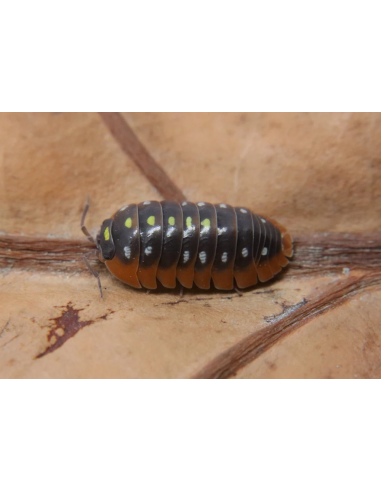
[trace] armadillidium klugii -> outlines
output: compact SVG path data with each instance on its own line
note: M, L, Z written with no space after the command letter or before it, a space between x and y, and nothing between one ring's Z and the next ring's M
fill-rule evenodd
M194 284L201 289L210 289L212 280L217 289L230 290L235 287L246 288L255 285L258 280L262 282L268 281L285 267L293 253L291 236L286 229L275 221L253 213L248 208L219 204L183 202L182 204L172 201L146 201L139 204L131 204L120 209L110 218L104 221L95 241L91 236L84 225L88 204L83 214L81 226L83 231L99 250L99 259L104 262L111 273L130 286L137 288L157 289L157 279L166 288L176 288L176 279L183 287L191 288Z

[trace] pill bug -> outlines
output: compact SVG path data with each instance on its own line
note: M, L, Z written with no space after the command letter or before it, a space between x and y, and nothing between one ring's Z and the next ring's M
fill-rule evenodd
M177 279L183 287L191 288L194 284L201 289L210 289L212 280L216 289L231 290L236 286L241 289L253 286L259 281L264 282L268 281L285 267L293 253L291 236L286 229L274 220L253 213L245 207L233 207L223 203L219 204L165 201L146 201L141 203L124 206L103 222L95 241L90 234L84 224L89 205L88 201L82 216L81 228L90 241L96 244L99 254L99 258L113 275L132 287L138 288L157 289L157 279L164 287L175 288ZM101 290L99 277L85 258L86 263L92 273L96 276Z

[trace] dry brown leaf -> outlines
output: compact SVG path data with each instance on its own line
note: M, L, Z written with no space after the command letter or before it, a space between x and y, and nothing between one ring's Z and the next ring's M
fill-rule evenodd
M381 114L187 114L169 113L75 114L54 113L48 114L1 114L0 119L1 216L0 221L0 377L307 377L380 377L380 359L381 211ZM240 298L236 293L191 291L181 299L178 291L160 290L149 295L123 285L98 265L106 298L101 302L95 281L84 267L80 255L90 248L80 231L79 221L87 194L92 202L87 224L94 234L103 220L124 204L150 199L170 198L222 202L245 206L276 219L288 227L296 239L296 258L286 273L273 282L248 291Z

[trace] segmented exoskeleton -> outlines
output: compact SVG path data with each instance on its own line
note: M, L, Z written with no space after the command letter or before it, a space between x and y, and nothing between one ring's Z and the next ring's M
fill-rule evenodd
M84 219L88 208L88 204L82 218L82 230L96 245L99 251L99 259L104 262L111 273L124 282L136 288L157 289L157 278L163 286L169 288L175 288L177 279L183 287L191 288L194 284L201 289L210 289L212 279L216 289L230 290L234 288L234 280L238 288L246 288L254 285L258 281L265 282L281 271L287 264L293 252L291 236L286 229L275 221L253 213L248 208L219 204L183 202L182 204L172 201L146 201L139 204L131 204L120 209L111 218L104 220L95 242L91 237L84 225Z

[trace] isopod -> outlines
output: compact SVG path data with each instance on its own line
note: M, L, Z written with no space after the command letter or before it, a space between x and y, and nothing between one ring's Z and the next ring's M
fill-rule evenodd
M233 207L223 203L219 204L165 201L147 201L137 204L132 204L122 207L110 218L104 220L95 241L83 224L89 206L87 202L82 218L81 227L83 232L98 248L99 258L113 275L125 283L136 288L157 289L157 279L165 288L175 288L177 280L184 288L191 288L194 284L201 289L210 289L212 280L215 287L222 290L243 289L255 285L257 281L266 282L279 273L293 253L292 238L285 228L274 220L253 213L245 207ZM85 260L91 272L100 279Z

